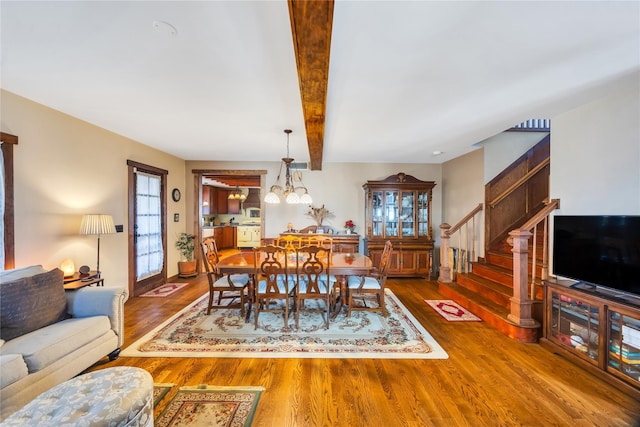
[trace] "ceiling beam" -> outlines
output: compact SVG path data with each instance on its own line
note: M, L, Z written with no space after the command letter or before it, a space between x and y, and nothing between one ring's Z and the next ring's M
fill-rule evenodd
M322 166L325 118L332 27L334 0L322 1L288 0L290 17L303 111L310 157L310 170L321 170Z

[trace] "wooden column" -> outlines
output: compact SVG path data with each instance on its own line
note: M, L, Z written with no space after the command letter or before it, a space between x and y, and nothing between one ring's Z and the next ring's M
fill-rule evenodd
M448 233L451 226L447 223L440 224L441 234L440 259L440 269L439 274L438 281L445 283L451 283L451 269L449 265L449 258L448 254L449 248L449 239L450 237Z
M513 267L513 297L510 299L511 303L511 309L507 319L521 326L534 326L538 324L532 317L532 302L528 296L528 241L532 234L531 232L523 230L513 230L508 234L512 237Z
M1 147L4 161L4 175L5 173L4 188L5 195L4 200L5 205L4 216L4 250L5 254L4 265L4 270L13 269L15 266L15 234L14 203L14 170L13 151L14 145L18 145L18 136L0 132Z

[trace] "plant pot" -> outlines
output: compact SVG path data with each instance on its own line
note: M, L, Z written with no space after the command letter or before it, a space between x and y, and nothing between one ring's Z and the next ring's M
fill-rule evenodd
M196 276L196 262L197 261L194 260L190 261L179 261L178 263L179 277L184 278L192 277Z

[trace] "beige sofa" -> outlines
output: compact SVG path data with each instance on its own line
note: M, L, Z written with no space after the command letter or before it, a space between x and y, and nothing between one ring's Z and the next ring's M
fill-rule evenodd
M43 392L75 376L105 357L114 360L118 357L123 342L124 320L124 304L128 297L127 288L101 287L86 287L71 291L63 290L63 273L57 269L47 271L39 265L25 268L0 272L0 421Z

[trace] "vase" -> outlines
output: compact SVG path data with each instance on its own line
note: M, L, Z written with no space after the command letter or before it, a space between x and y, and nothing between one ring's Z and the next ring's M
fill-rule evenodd
M352 232L352 230L350 229L346 229L346 234L351 234Z
M197 275L196 268L196 260L190 261L179 261L178 263L179 277L184 278L193 277Z

